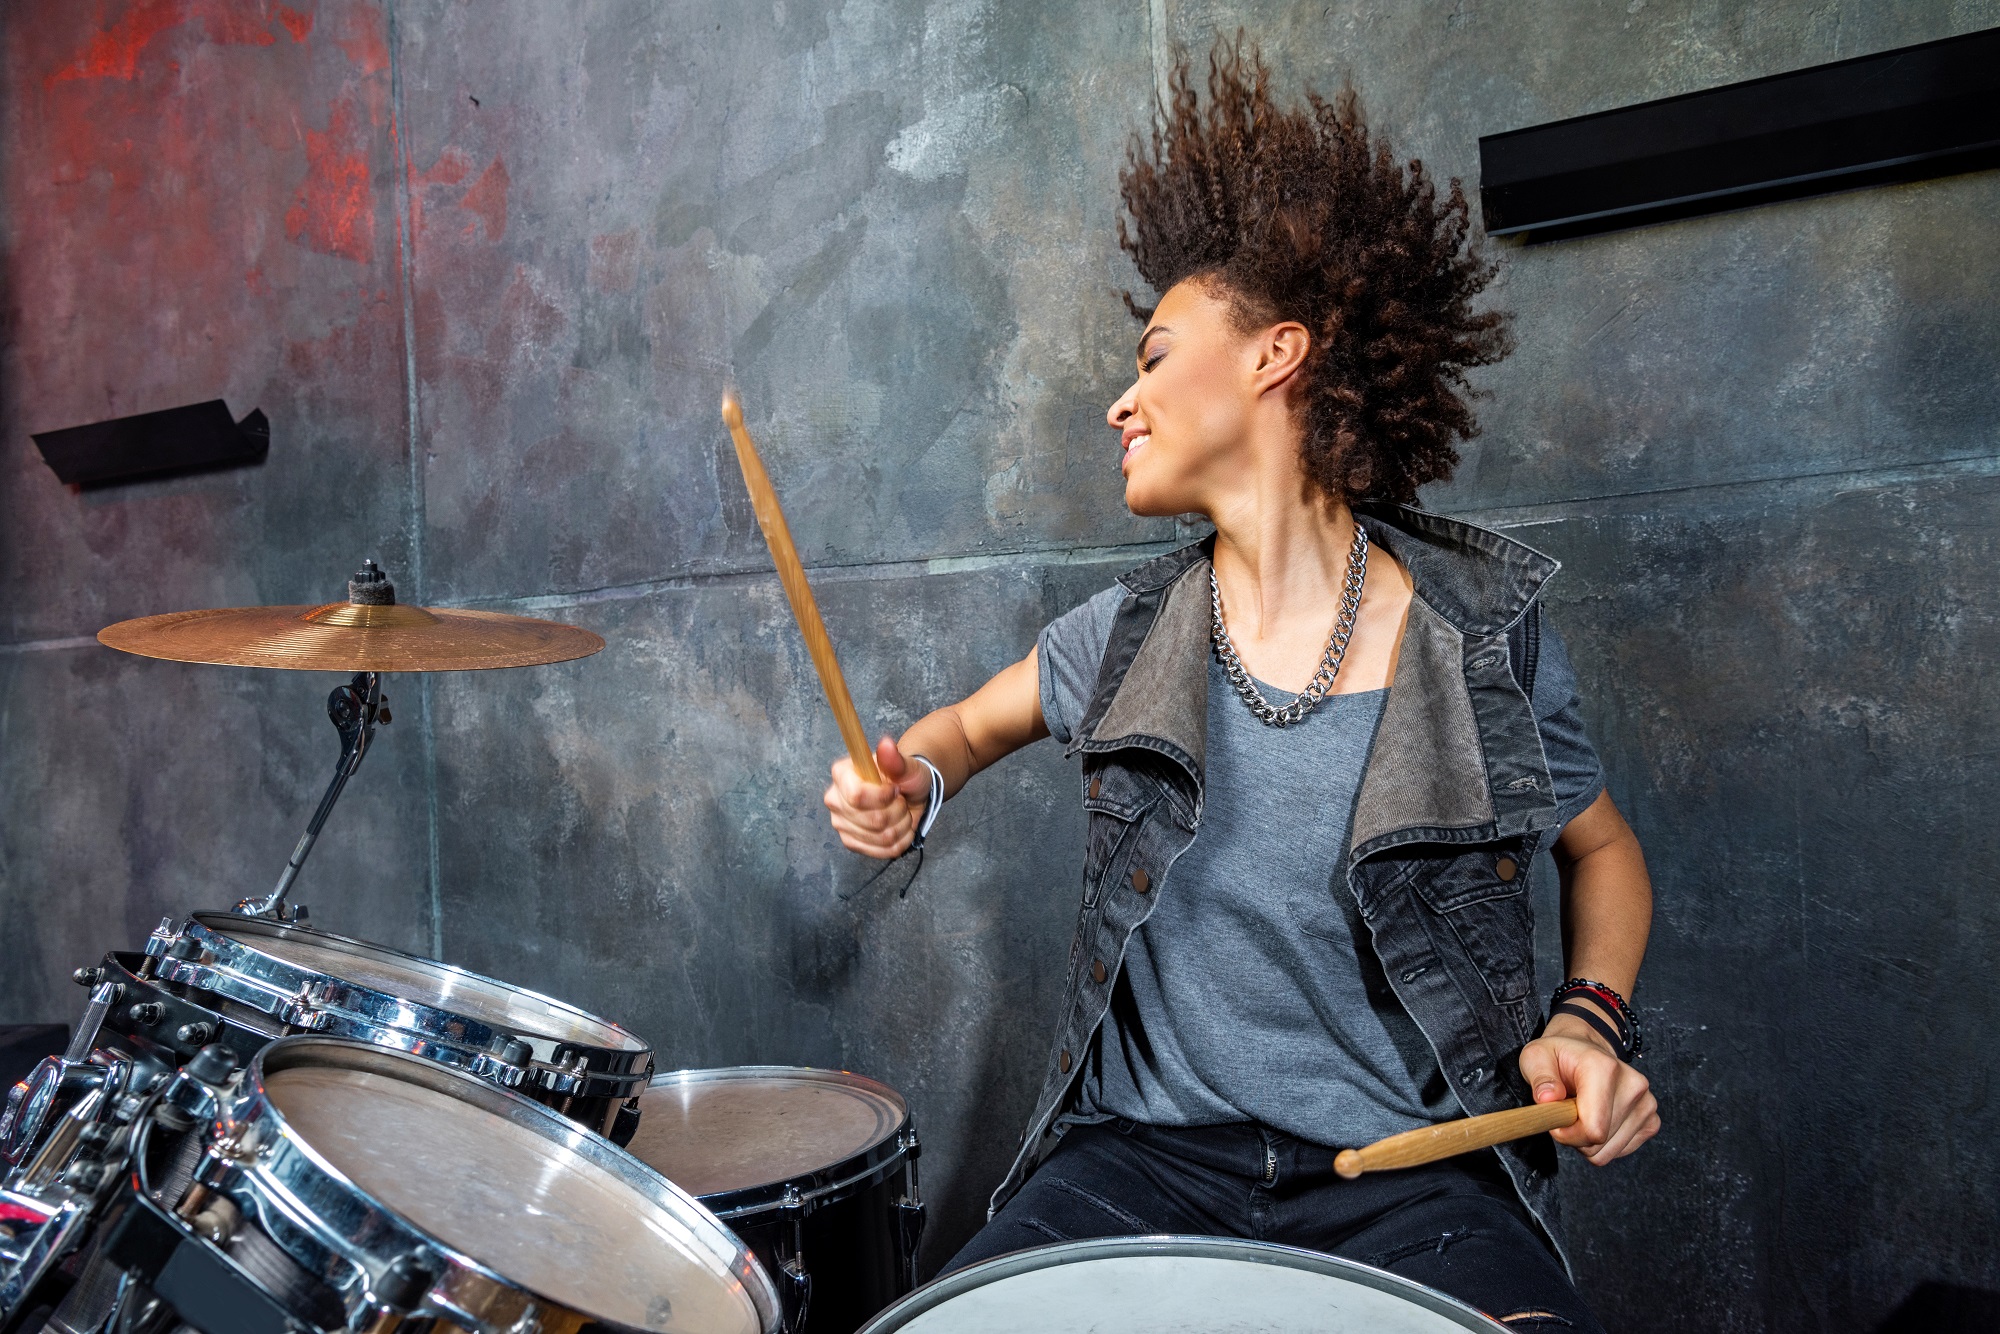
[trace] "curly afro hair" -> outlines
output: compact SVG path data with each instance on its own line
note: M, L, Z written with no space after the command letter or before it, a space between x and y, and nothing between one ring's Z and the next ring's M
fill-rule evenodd
M1478 434L1466 371L1504 358L1511 346L1502 313L1472 309L1496 270L1477 253L1462 188L1455 178L1442 201L1419 160L1399 165L1386 142L1369 134L1352 87L1330 103L1309 90L1303 106L1279 109L1260 53L1239 36L1210 53L1205 108L1194 90L1189 59L1181 54L1148 142L1135 135L1121 177L1120 243L1155 293L1194 278L1219 284L1244 329L1295 319L1311 332L1300 407L1306 473L1330 497L1413 502L1421 485L1449 477L1460 458L1454 443ZM1151 315L1126 294L1127 306L1142 320Z

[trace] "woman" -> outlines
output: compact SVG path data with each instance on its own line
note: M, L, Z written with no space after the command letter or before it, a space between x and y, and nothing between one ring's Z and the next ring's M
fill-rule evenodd
M1571 667L1537 600L1556 563L1509 538L1406 507L1457 463L1454 441L1476 433L1463 373L1506 353L1501 317L1472 309L1493 271L1474 254L1459 186L1441 201L1417 162L1401 167L1363 125L1352 97L1279 109L1260 58L1238 47L1212 56L1205 108L1181 63L1167 114L1122 173L1121 243L1162 300L1144 318L1135 383L1108 409L1134 514L1206 516L1212 538L1146 563L1046 628L1029 656L878 748L880 785L837 762L825 801L846 847L880 859L904 853L931 808L1003 755L1051 734L1081 758L1089 831L1070 983L1037 1110L985 1226L950 1267L1065 1238L1168 1232L1246 1236L1339 1254L1401 1272L1525 1328L1597 1329L1560 1262L1552 1145L1540 1138L1410 1171L1337 1179L1333 1151L1448 1118L1576 1096L1580 1120L1552 1137L1600 1166L1638 1148L1659 1126L1627 1007L1650 924L1651 892L1639 844L1610 799L1578 718ZM1569 976L1545 1025L1534 982L1528 867L1541 848L1556 854Z

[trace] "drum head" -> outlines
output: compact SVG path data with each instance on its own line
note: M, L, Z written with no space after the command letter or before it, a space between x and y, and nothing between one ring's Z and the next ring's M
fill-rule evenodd
M845 1072L778 1065L675 1072L657 1077L642 1095L639 1126L627 1149L693 1195L707 1197L795 1180L851 1162L895 1136L908 1119L904 1099L884 1084Z
M196 913L195 920L208 931L281 962L405 1000L457 1014L503 1032L616 1051L645 1052L648 1045L624 1029L560 1001L471 972L381 946L302 928L223 913Z
M260 1056L263 1096L282 1117L289 1135L373 1201L478 1264L516 1285L597 1319L660 1334L758 1334L764 1322L726 1257L741 1254L740 1245L710 1214L616 1151L591 1153L587 1138L532 1102L395 1053L312 1039L290 1039Z
M861 1334L1034 1334L1054 1328L1087 1328L1095 1334L1257 1334L1311 1330L1324 1334L1455 1334L1460 1331L1504 1332L1504 1326L1443 1294L1380 1270L1312 1252L1233 1239L1156 1237L1076 1242L1019 1252L960 1271L912 1293L865 1326Z

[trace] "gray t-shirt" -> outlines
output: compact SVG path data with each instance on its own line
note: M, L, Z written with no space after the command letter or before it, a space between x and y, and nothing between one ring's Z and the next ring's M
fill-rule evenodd
M1102 1035L1087 1055L1074 1123L1120 1117L1156 1125L1201 1125L1253 1121L1331 1147L1363 1143L1453 1116L1455 1105L1427 1041L1392 993L1338 869L1345 855L1355 802L1388 691L1329 696L1298 724L1278 729L1257 721L1211 654L1202 823L1195 839L1166 873L1153 913L1131 938ZM1052 735L1066 744L1090 701L1113 618L1128 593L1116 584L1046 627L1039 642L1041 706ZM1560 641L1545 623L1533 699L1563 821L1584 809L1603 787L1599 765L1577 718L1574 675ZM1265 697L1280 707L1293 697L1260 682Z

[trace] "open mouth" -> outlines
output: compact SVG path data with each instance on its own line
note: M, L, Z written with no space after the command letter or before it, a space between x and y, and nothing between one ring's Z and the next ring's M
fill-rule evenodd
M1135 435L1125 444L1123 458L1128 459L1150 441L1150 432Z

